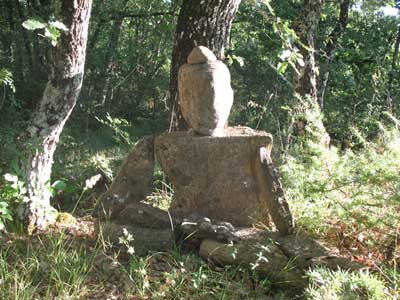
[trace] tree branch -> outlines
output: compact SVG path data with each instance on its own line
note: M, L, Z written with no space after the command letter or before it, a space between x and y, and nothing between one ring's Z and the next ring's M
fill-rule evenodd
M175 11L167 11L161 12L163 11L158 12L140 13L130 12L114 11L116 12L112 12L108 13L112 16L105 18L99 20L104 21L109 21L118 19L131 18L146 18L160 16L165 16L167 15L176 16L176 15Z

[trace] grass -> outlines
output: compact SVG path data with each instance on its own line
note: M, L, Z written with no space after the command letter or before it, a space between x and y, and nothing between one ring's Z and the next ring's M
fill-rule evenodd
M281 166L286 194L294 214L299 229L314 235L340 250L341 255L365 265L371 273L349 273L341 270L334 272L324 269L309 270L308 274L310 281L310 285L306 292L306 299L352 300L363 299L400 299L399 278L397 271L400 254L399 240L400 226L400 137L399 124L395 121L395 126L386 127L379 123L380 131L378 141L374 142L363 141L362 146L355 150L340 151L334 147L325 149L309 143L307 151L301 150L294 155L289 155Z
M310 280L310 284L305 293L305 299L310 300L323 300L327 299L336 300L385 300L396 299L396 295L390 295L383 280L377 276L373 275L368 272L358 272L352 273L342 270L332 271L330 270L318 268L314 270L310 270L307 274Z
M90 273L93 269L93 261L97 254L98 247L90 248L83 243L77 243L62 234L57 236L17 237L9 239L6 242L2 243L0 255L0 276L1 280L0 289L0 293L3 299L77 299L85 291L85 287Z
M30 237L14 234L3 235L0 248L0 289L1 299L16 299L20 300L43 299L203 299L268 299L269 295L276 295L269 281L257 277L256 273L237 267L231 267L221 268L203 261L196 254L183 252L177 249L166 252L151 253L144 257L127 254L124 249L114 248L99 235L95 240L87 236L79 237L76 233L72 235L64 231L54 231L50 233Z
M340 152L333 147L329 149L314 148L311 155L290 156L281 168L284 180L286 194L293 210L299 227L306 231L331 240L336 239L338 246L348 248L359 248L355 250L375 250L377 256L382 253L395 241L399 234L400 218L400 134L397 128L383 133L383 142L366 144L364 148L356 151L348 150L344 152ZM379 260L384 260L385 256L380 255Z

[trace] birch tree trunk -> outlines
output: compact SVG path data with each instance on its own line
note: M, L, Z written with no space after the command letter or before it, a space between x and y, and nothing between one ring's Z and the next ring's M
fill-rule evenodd
M36 229L44 230L50 222L54 221L54 214L50 202L51 195L49 187L54 152L58 143L61 132L76 103L81 88L84 71L85 57L88 29L92 0L61 0L61 7L62 21L70 31L62 33L57 46L54 50L54 57L51 74L48 81L42 98L32 118L28 133L32 143L30 148L26 171L27 189L29 200L23 212L24 221L28 228L28 233Z
M218 59L224 60L224 49L228 42L231 26L241 0L206 0L200 1L184 0L178 18L177 25L175 34L170 75L170 96L171 124L173 130L186 129L187 125L180 112L178 96L177 92L178 88L177 74L179 69L186 61L187 57L193 48L200 45L205 46L215 53Z

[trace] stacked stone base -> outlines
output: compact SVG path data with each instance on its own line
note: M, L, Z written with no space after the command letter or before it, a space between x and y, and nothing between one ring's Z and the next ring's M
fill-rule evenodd
M318 243L306 237L293 235L293 220L277 175L270 158L272 139L270 134L245 127L225 128L225 136L219 137L202 136L192 132L184 132L147 137L140 141L124 163L110 188L100 199L96 212L100 218L109 217L110 221L99 222L103 233L117 244L124 228L133 234L136 253L142 255L149 251L166 251L172 248L177 240L186 241L195 239L198 243L200 256L221 265L239 265L254 269L261 274L269 277L272 281L296 288L304 286L305 282L302 276L304 270L311 266L321 264L329 267L356 268L346 260L330 255L328 251ZM155 154L168 180L173 184L174 194L170 210L166 211L151 206L143 202L147 193L151 192L150 186L155 160ZM255 230L253 225L260 225L270 229L266 231Z

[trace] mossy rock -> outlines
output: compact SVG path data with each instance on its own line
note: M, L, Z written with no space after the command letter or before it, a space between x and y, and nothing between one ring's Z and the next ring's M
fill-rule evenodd
M77 219L75 217L70 214L65 212L60 212L62 213L58 213L56 221L57 224L64 225L68 225L77 223Z

